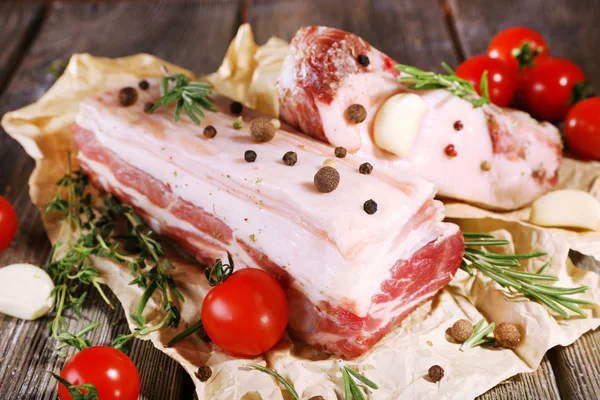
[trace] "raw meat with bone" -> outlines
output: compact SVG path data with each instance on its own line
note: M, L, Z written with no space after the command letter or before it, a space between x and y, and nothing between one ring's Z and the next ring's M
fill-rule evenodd
M358 162L352 158L336 161L342 180L337 190L327 194L318 193L311 182L322 161L331 156L333 149L286 126L269 143L252 143L248 130L251 120L261 114L245 109L243 128L235 131L226 98L215 96L218 113L208 113L202 125L213 125L219 133L211 140L202 136L203 127L195 126L186 115L177 123L173 122L173 109L159 109L153 114L144 113L144 103L156 101L159 96L158 81L152 81L150 90L140 92L137 103L126 108L118 104L118 90L108 90L82 101L76 120L74 136L82 166L96 185L134 206L155 230L176 239L201 261L209 263L229 250L235 258L237 267L263 268L278 278L287 294L290 306L290 330L296 337L327 351L351 357L364 353L421 303L430 298L452 278L460 263L463 251L463 238L457 226L443 222L442 204L434 200L435 188L431 183L410 174L379 168L369 176L358 173ZM379 211L372 216L362 210L363 202L371 197L379 203ZM298 162L294 167L286 166L280 159L290 149L298 154ZM255 163L245 163L243 156L247 149L253 149L259 154Z
M561 140L557 129L549 123L539 123L523 112L488 105L478 108L444 90L418 91L428 106L428 112L419 129L411 150L407 156L402 158L380 149L373 142L373 119L382 103L393 94L412 91L396 81L399 73L394 67L397 63L356 35L336 29L323 27L308 27L300 30L293 39L279 79L280 108L282 118L305 133L336 146L343 146L358 159L371 161L375 167L387 166L407 168L436 184L440 195L496 209L511 209L523 207L555 186L561 157ZM345 111L351 104L361 104L367 109L367 118L362 124L352 124L345 118ZM458 154L455 158L447 156L444 150L451 143ZM365 66L359 62L358 55L368 56L369 63ZM455 121L459 121L463 128L455 129Z

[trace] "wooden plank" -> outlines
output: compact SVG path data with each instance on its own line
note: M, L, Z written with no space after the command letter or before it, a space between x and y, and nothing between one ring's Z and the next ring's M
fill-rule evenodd
M51 86L55 78L46 68L55 60L67 60L74 52L87 52L101 56L117 57L142 52L151 53L188 68L200 74L215 70L220 63L228 45L238 27L239 1L204 1L195 3L155 4L132 3L123 4L53 3L39 35L24 58L0 103L0 114L21 107L34 101ZM46 371L60 371L64 360L55 354L53 341L48 339L47 328L50 318L29 323L0 315L0 397L8 399L56 399L56 384ZM34 164L17 143L0 131L0 194L6 195L16 208L20 221L19 232L12 246L0 254L0 266L16 262L31 262L40 266L48 258L49 246L37 210L31 205L28 195L27 181ZM130 354L142 377L142 399L170 399L191 398L193 387L182 368L147 342L135 341ZM127 329L123 313L114 297L117 311L111 311L95 293L86 307L83 321L71 321L71 332L93 321L102 321L102 327L88 336L97 344L109 344L110 340Z
M449 2L448 8L454 21L462 49L467 57L485 52L490 39L501 30L511 26L519 25L528 26L537 30L544 35L549 44L552 55L570 59L582 67L595 89L600 88L600 58L595 50L600 46L600 25L597 20L600 16L600 6L597 0L529 0L525 1L517 0L498 1L494 0L445 0Z
M600 88L600 57L594 49L600 47L600 25L597 21L600 16L600 8L596 0L556 0L552 1L536 0L521 1L509 0L500 2L492 0L448 0L449 17L454 23L462 50L467 57L485 52L489 40L498 32L510 26L521 25L528 26L541 32L548 41L552 55L571 59L584 69L593 87ZM557 379L558 387L562 397L570 399L591 399L600 397L600 354L597 347L600 342L600 329L585 335L571 346L552 349L549 354ZM577 264L591 270L600 271L597 265L576 255L572 255Z
M254 30L257 41L263 42L274 35L290 40L300 27L311 25L324 25L344 29L358 34L399 62L427 69L439 69L441 61L445 61L451 65L456 65L457 60L452 47L452 42L446 30L444 18L437 4L416 0L409 1L367 0L332 1L310 0L299 2L280 0L255 0L250 3L248 18Z
M452 39L447 29L445 17L440 8L432 6L431 2L417 1L364 1L360 0L344 1L327 1L313 0L301 2L290 2L283 0L255 0L250 3L249 13L249 21L253 27L257 41L263 42L274 35L290 40L299 27L310 25L325 25L339 28L356 33L399 62L417 66L427 69L439 69L440 62L444 61L454 67L459 60L453 47ZM539 370L531 374L521 374L485 394L481 399L507 399L512 398L533 399L559 399L554 377L548 361L545 357Z

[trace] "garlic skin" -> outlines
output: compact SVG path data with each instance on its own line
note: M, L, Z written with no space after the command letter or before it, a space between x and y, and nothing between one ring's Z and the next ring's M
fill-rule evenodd
M383 103L376 114L373 127L373 135L375 144L380 148L401 157L406 156L410 151L413 145L414 139L424 118L428 112L428 107L422 97L413 93L401 93L392 96Z
M578 190L566 189L568 190L559 190L551 192L539 198L532 204L530 216L530 222L536 225L550 227L573 228L591 230L598 230L600 227L600 204L596 198L587 192Z
M33 320L45 315L51 311L53 307L53 298L49 296L54 288L53 281L44 270L36 266L29 264L13 264L0 269L0 313L12 316L20 319Z

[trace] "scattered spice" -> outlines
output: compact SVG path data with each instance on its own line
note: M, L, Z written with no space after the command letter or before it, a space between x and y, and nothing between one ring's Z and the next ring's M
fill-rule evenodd
M294 166L297 162L298 158L297 157L297 153L296 153L292 151L287 151L282 158L282 162L283 161L285 165L292 166Z
M125 87L120 90L118 96L119 101L122 106L129 106L134 105L138 98L138 94L136 89L132 87Z
M483 171L487 171L491 170L492 165L491 164L489 161L482 161L480 165L480 169Z
M146 80L141 80L138 84L138 85L140 89L145 91L146 90L149 88L149 82Z
M334 167L326 166L321 168L317 172L314 177L314 184L318 191L322 193L327 193L331 192L337 188L339 184L340 180L340 176L338 171Z
M444 150L445 154L450 157L456 157L457 155L457 153L453 144L450 144L446 146Z
M370 163L366 162L362 164L361 164L359 168L359 172L362 174L371 174L373 170L373 166Z
M507 322L503 322L496 327L494 331L494 336L497 342L501 344L503 347L511 349L515 347L521 340L521 334L517 327L512 324Z
M323 161L322 166L328 166L334 168L336 168L336 164L334 160L330 159L327 159Z
M359 55L357 59L358 63L363 66L366 67L370 64L370 60L369 60L368 56L364 55Z
M378 208L378 206L376 202L374 200L370 199L366 201L363 206L364 211L368 214L371 215L377 212Z
M242 113L243 109L243 106L240 102L236 101L235 101L230 104L230 109L231 113L238 115Z
M433 345L432 341L427 341L427 343L426 341L427 345L431 347L432 345L433 347Z
M251 242L255 243L256 242L255 235L256 234L251 234L249 237L251 241Z
M441 366L437 365L434 365L428 369L428 375L432 382L436 383L440 381L444 376L444 370Z
M200 380L202 382L206 382L212 375L212 371L210 367L205 365L200 367L199 368L197 372L195 372L195 374L196 378Z
M257 154L255 151L251 150L247 150L246 152L245 150L244 157L245 161L250 163L255 162L255 161L257 158Z
M462 121L458 120L454 123L454 125L453 126L456 131L459 131L463 129L463 125Z
M462 343L469 339L473 333L474 327L473 329L473 324L469 321L464 319L460 319L453 324L449 331L450 336L458 342Z
M216 136L217 132L214 126L210 125L209 125L205 127L203 131L203 135L207 138L213 138Z
M267 142L271 140L274 136L277 129L271 118L264 117L260 117L252 120L250 128L250 133L254 141L261 143ZM278 120L273 120L278 122Z
M144 106L144 112L149 113L152 108L155 105L151 102L146 102Z
M233 121L233 125L232 125L234 129L238 130L242 128L242 121L243 121L241 116L239 117L238 117Z
M347 151L344 147L336 147L334 151L335 156L338 158L342 158L346 157Z
M359 104L352 104L347 108L346 113L347 117L349 121L355 124L361 123L366 119L367 113L366 109L363 106Z

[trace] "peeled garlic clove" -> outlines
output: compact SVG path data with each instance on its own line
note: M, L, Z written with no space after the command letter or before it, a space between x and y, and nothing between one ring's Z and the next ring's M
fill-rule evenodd
M54 287L53 281L45 271L38 267L30 264L15 264L0 268L0 313L23 319L32 320L49 313L53 306L53 301L50 295Z
M401 157L407 155L411 149L416 135L422 122L428 111L427 105L421 97L413 93L401 93L393 96L386 100L382 105L375 116L373 132L375 144L379 147Z
M530 216L530 222L534 224L542 226L586 229L591 230L597 230L600 226L600 204L595 197L586 192L578 190L558 190L549 193L539 198L532 204Z

